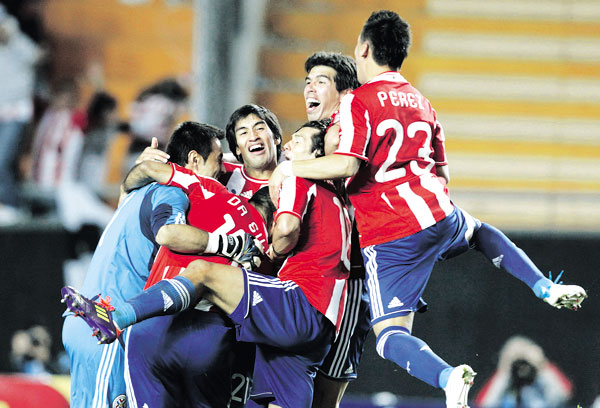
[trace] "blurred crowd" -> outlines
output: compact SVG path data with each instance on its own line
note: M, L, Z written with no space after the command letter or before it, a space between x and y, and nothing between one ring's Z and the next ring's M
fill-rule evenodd
M10 79L0 81L0 140L4 149L0 149L0 227L15 225L36 219L56 219L70 232L75 233L90 226L102 230L113 213L118 197L118 184L137 156L149 143L152 137L158 137L159 146L164 146L173 126L185 112L188 91L177 79L165 78L140 90L134 102L126 101L125 110L120 109L121 102L103 86L101 68L93 67L80 78L62 78L52 71L52 53L46 37L41 17L39 0L0 3L0 77ZM127 118L120 117L120 113L125 111Z

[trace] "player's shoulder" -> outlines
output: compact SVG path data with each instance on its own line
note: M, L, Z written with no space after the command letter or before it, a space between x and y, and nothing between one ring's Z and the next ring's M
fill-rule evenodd
M223 161L223 164L226 172L229 173L230 173L236 170L243 170L243 165L242 163L238 163L226 161Z

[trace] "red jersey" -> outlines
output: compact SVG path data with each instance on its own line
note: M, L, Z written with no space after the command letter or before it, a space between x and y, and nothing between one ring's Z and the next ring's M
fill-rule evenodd
M453 205L436 175L435 166L447 165L443 130L430 103L397 72L384 72L343 98L340 108L340 143L336 154L349 155L365 161L356 174L347 181L347 192L355 210L361 246L365 247L390 241L414 234L442 220L453 211Z
M269 179L256 179L247 175L243 164L223 162L226 172L226 173L221 176L219 180L231 193L250 199L254 193L264 186L268 185Z
M349 257L351 226L346 206L331 183L324 181L319 182L293 177L285 179L281 187L278 209L275 218L284 213L292 214L301 220L300 233L298 242L280 269L278 276L282 281L293 281L300 287L311 304L338 327L343 313L346 293L345 287L350 267Z
M199 176L189 170L172 163L173 174L167 185L179 187L188 195L190 202L188 217L189 224L206 231L230 234L241 231L247 232L253 235L262 243L263 251L267 251L268 247L267 238L267 229L263 219L257 210L244 199L229 192L221 183L211 178ZM164 247L161 247L156 257L146 284L145 289L163 279L171 278L179 274L192 260L201 259L222 264L232 264L228 258L217 255L206 254L201 256L175 253Z

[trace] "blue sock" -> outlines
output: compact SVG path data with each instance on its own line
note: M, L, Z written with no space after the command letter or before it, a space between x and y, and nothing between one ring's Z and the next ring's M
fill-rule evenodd
M474 241L476 248L486 256L496 267L505 269L509 273L529 286L539 298L543 296L543 289L549 287L552 283L549 279L545 278L542 273L526 254L504 235L501 231L486 223L482 223L481 227L474 235Z
M377 337L376 344L377 351L380 356L395 363L406 370L411 375L435 387L442 388L446 385L448 377L452 367L433 352L425 342L418 338L411 335L409 330L401 326L393 326L383 329Z
M140 321L156 316L174 314L187 309L190 305L192 299L195 299L195 289L193 283L187 278L181 276L177 276L172 279L166 279L159 282L130 299L126 303L113 313L113 318L117 325L122 329Z

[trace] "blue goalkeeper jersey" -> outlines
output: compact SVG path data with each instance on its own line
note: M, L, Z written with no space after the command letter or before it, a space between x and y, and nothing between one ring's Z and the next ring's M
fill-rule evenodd
M90 298L98 294L111 297L113 305L118 306L131 297L140 293L143 289L159 246L155 240L156 233L164 224L185 224L189 201L186 195L181 189L153 183L130 193L116 211L103 233L97 246L80 292L85 296Z

